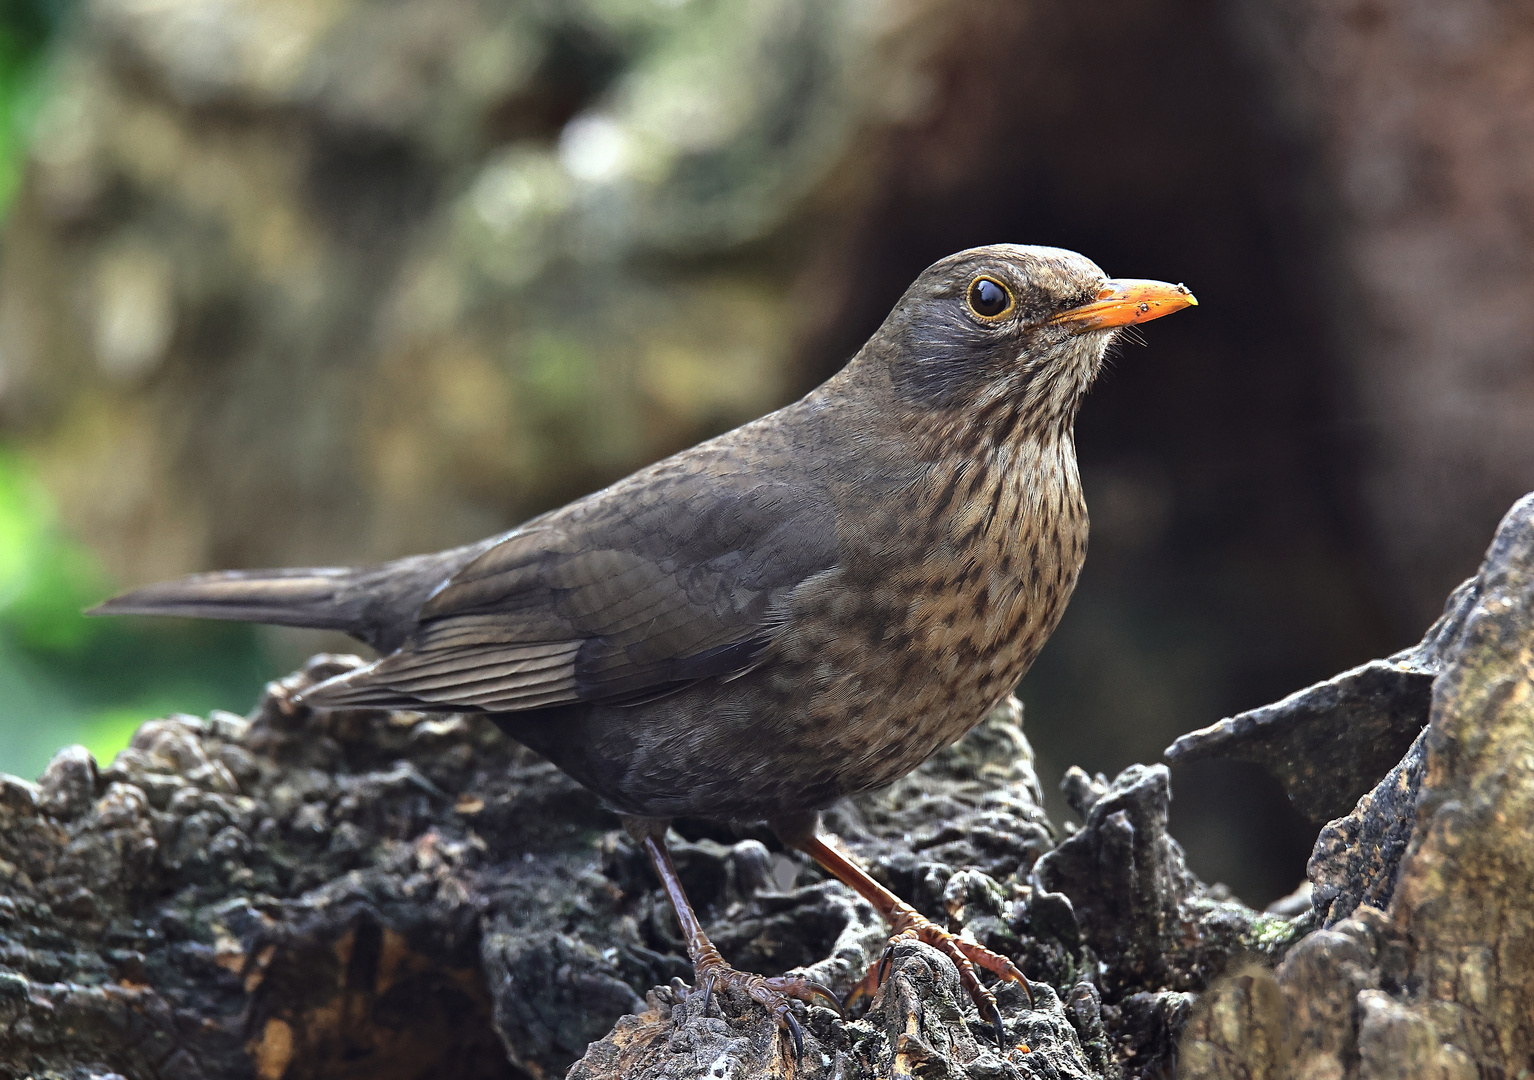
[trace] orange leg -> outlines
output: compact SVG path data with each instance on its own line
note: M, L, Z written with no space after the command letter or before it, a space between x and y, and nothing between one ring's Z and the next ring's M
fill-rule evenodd
M937 926L873 878L852 860L851 856L835 847L816 832L816 821L804 823L796 819L769 823L784 843L806 853L825 869L872 904L892 926L891 941L879 963L875 982L882 982L894 942L901 939L921 941L938 949L954 962L964 986L982 1016L993 1024L999 1045L1005 1046L1005 1034L995 997L980 983L975 970L976 966L1022 986L1031 1007L1033 1002L1025 977L1011 961L974 942L967 941Z
M665 823L643 819L625 819L625 826L647 853L661 881L677 917L695 972L694 986L704 992L704 1011L716 987L728 985L741 989L775 1018L781 1029L786 1029L792 1038L797 1060L803 1056L803 1032L789 1005L789 998L809 1002L823 996L841 1012L841 1004L831 991L818 983L796 976L767 977L738 971L725 962L706 934L688 900L664 841Z

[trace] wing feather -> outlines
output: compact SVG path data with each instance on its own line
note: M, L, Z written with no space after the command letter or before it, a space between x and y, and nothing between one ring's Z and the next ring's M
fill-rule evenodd
M528 659L507 660L505 650L468 654L458 653L428 658L419 663L381 668L374 674L390 676L391 682L402 686L406 684L426 686L435 681L471 681L519 675L539 676L551 670L571 670L573 658L578 646L572 643L563 643L560 653Z
M732 461L700 468L696 457L688 464L681 458L662 463L508 534L457 571L422 606L416 631L399 649L368 666L313 688L303 696L314 704L524 711L573 702L629 703L652 699L698 679L736 677L761 662L793 589L838 565L840 549L831 494L814 475L764 475ZM786 456L778 471L798 469Z

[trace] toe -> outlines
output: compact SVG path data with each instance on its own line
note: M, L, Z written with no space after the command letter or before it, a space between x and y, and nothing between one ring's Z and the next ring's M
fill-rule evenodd
M793 1045L796 1061L803 1058L804 1040L803 1028L792 1012L791 1000L811 1002L824 997L843 1015L841 1003L834 993L819 983L797 976L767 977L734 969L720 959L710 957L695 966L695 986L703 992L705 1013L716 989L730 988L743 993L774 1018L780 1031L787 1033Z
M902 939L920 940L944 953L955 965L962 985L975 1005L980 1017L992 1027L999 1046L1005 1051L1005 1030L995 997L979 982L977 967L1022 986L1030 1008L1034 1005L1031 992L1025 977L1012 961L974 942L965 940L941 928L913 911L903 914L897 925L898 933L892 937L878 966L877 981L881 985L891 959L895 941Z

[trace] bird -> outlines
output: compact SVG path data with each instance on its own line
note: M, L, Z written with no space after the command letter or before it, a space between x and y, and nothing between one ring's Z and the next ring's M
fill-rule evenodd
M170 615L342 630L377 650L378 659L305 689L295 701L313 709L379 708L486 714L509 736L543 755L611 807L656 870L682 929L698 989L735 986L772 1015L802 1057L804 1037L789 1002L837 998L825 987L797 976L742 973L722 960L690 905L665 843L676 817L766 823L785 845L803 852L872 904L890 924L892 940L921 940L949 955L978 1011L1003 1037L999 1008L975 969L1028 986L1011 960L938 927L869 875L819 822L836 800L890 784L965 734L1019 682L1060 620L1085 558L1088 524L1073 440L1077 408L1123 329L1197 304L1185 285L1109 277L1087 257L1061 248L1000 244L958 251L918 275L871 338L837 374L796 402L638 471L600 490L478 543L368 566L214 572L147 586L104 602L89 613Z

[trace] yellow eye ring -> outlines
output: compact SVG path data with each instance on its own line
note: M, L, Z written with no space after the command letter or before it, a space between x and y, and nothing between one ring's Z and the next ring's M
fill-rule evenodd
M966 303L973 314L978 318L987 322L999 321L1009 315L1015 307L1015 302L1011 291L1002 283L988 276L981 276L974 279L970 284L966 294Z

